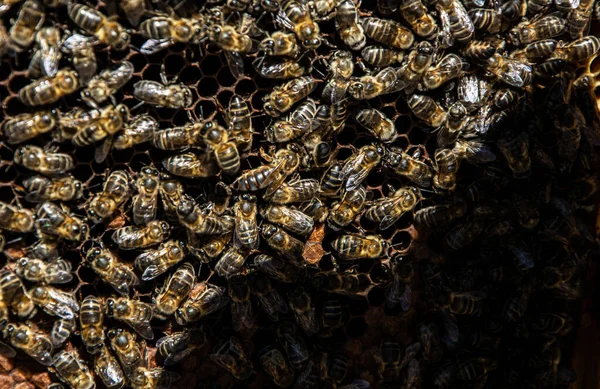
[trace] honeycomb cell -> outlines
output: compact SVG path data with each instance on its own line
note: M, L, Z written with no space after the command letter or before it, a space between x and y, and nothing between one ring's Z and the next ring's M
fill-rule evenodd
M190 85L197 83L201 78L201 73L200 69L196 66L185 66L179 73L179 80L184 83Z
M210 55L203 58L201 66L202 68L202 72L204 76L215 76L222 67L222 63L220 57L215 55Z
M232 75L230 70L228 68L224 67L219 72L217 76L217 80L220 87L228 87L232 86L236 82L236 78Z
M216 79L212 77L203 77L200 81L198 85L198 92L200 96L207 97L211 97L215 95L219 88L219 85Z

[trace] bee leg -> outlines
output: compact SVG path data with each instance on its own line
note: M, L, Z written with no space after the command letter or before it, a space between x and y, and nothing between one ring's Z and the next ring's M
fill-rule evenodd
M362 71L369 75L373 73L374 71L370 69L366 66L364 61L360 58L357 58L356 61Z

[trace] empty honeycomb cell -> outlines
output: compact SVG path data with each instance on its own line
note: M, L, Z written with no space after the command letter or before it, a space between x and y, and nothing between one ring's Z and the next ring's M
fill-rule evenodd
M18 74L11 77L9 85L9 89L12 93L16 95L21 89L31 83L31 80L27 77L24 75L20 75Z
M228 87L232 86L236 82L236 78L232 75L230 70L228 68L224 67L218 72L217 79L218 83L220 87Z
M222 67L222 63L220 57L215 55L208 55L202 59L202 72L204 76L215 76Z
M166 74L174 76L175 75L179 75L182 71L187 66L187 62L183 56L176 54L171 54L166 56L164 60Z
M199 95L205 97L211 97L215 95L219 88L219 85L216 79L212 77L203 77L200 81L197 88Z
M185 66L177 73L180 81L186 84L192 84L196 83L200 80L201 76L201 72L199 67L195 66Z
M252 93L256 90L256 86L253 80L246 79L242 79L237 82L235 89L235 93L242 96L248 95ZM257 108L258 107L262 107L262 104L258 103L257 105L258 99L257 101L255 96L253 99L253 107ZM263 92L265 91L260 91Z
M212 118L216 114L217 108L213 102L208 100L199 100L194 109L195 115L199 118L207 118L205 119Z
M223 90L218 92L217 99L218 103L225 109L228 107L230 102L233 95L233 92L232 92L228 90Z
M23 112L23 105L18 98L14 95L10 96L4 100L2 105L4 113L7 117L15 116Z

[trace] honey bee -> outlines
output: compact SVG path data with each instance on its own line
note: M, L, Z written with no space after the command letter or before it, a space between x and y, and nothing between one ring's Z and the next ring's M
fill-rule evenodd
M297 206L298 210L309 216L313 219L315 223L325 223L326 220L329 214L329 210L326 205L319 197L314 197L308 201L302 203Z
M320 182L319 195L326 197L330 197L337 196L339 191L340 191L344 182L344 178L342 174L343 166L341 162L335 162L324 172Z
M314 227L314 222L312 218L298 210L281 205L268 205L261 213L262 216L271 223L276 224L297 235L306 236L310 234Z
M251 293L250 286L245 277L240 275L233 275L228 281L228 292L231 299L231 304L232 326L234 330L239 332L243 327L250 329L254 327L255 319L251 299Z
M497 52L497 48L493 41L484 41L472 40L464 46L461 50L461 54L469 58L474 59L480 61L484 61L492 57Z
M145 227L129 226L123 227L113 232L111 239L123 250L128 250L146 248L160 243L167 239L170 233L170 227L168 223L163 221L151 221Z
M469 10L468 15L472 21L475 28L486 32L491 34L495 34L501 31L502 23L502 15L500 9L495 9L478 8Z
M289 310L287 305L271 281L271 279L263 274L258 272L255 272L248 275L248 281L250 282L252 290L257 298L262 308L272 321L278 321L279 317L279 314L286 314Z
M402 262L396 262L392 268L392 272L393 276L392 281L389 287L386 291L386 308L393 309L399 304L404 312L410 309L412 302L412 291L411 280L414 274L414 270L411 264Z
M81 127L74 135L71 140L73 144L80 147L92 144L100 141L105 140L103 145L98 147L96 151L95 158L96 162L101 163L106 159L112 145L113 135L123 128L124 124L129 120L129 110L125 104L120 104L115 107L109 106L100 110L97 121L96 120L88 126Z
M243 194L235 204L233 209L235 217L235 239L242 245L251 248L257 248L259 242L258 229L256 219L257 212L256 197L248 194Z
M272 79L286 79L303 76L306 72L306 68L294 59L279 60L262 58L258 57L253 63L256 70L263 78Z
M173 365L179 362L192 352L206 344L207 340L206 335L202 327L191 329L186 329L182 332L173 333L162 338L157 341L156 346L159 353L164 359L164 365Z
M110 329L107 334L110 340L111 346L118 358L127 376L139 366L145 364L146 362L139 344L137 343L135 334L121 328L117 329Z
M212 159L209 153L199 155L194 153L189 152L165 158L162 163L163 167L170 173L174 175L190 178L203 178L216 176L220 168L213 157Z
M456 155L459 160L464 159L468 161L473 164L493 162L496 158L496 156L490 148L490 147L483 143L478 141L470 141L458 140L453 147L452 152Z
M93 197L89 205L87 212L89 218L96 223L108 218L122 205L130 198L130 178L128 173L124 170L116 170L109 174L104 183L102 191Z
M372 17L361 19L365 34L370 38L376 41L391 47L399 49L407 49L411 47L414 41L414 36L411 31L395 21L384 19L380 19Z
M371 235L367 236L351 235L343 235L331 242L331 247L341 255L345 259L350 260L366 258L378 258L387 255L388 243L379 236Z
M145 367L137 367L130 376L132 388L137 389L168 389L172 387L174 382L176 382L180 377L179 375L173 372L167 371L161 368L157 368L149 369Z
M271 143L284 143L306 134L312 130L316 129L319 122L316 117L319 112L315 101L311 99L305 99L293 113L283 119L276 121L264 131L265 138Z
M384 150L379 146L368 145L360 148L357 152L347 159L341 172L342 176L346 179L346 183L345 187L347 191L352 191L358 188L373 168L375 168L379 163Z
M335 16L336 28L342 41L353 50L360 50L366 45L366 38L364 28L359 22L359 17L357 8L354 2L350 0L340 0L335 6Z
M254 258L254 263L258 270L266 274L270 277L276 280L287 283L296 282L296 280L301 279L304 275L303 269L295 265L281 257L275 257L264 254L260 254Z
M41 28L45 21L45 12L43 4L35 0L26 0L21 7L18 14L17 19L13 24L9 31L10 40L15 43L14 47L18 52L26 49L33 43L36 36L36 32Z
M264 103L263 107L266 113L273 117L277 117L286 112L294 105L309 95L316 87L318 81L309 76L305 76L291 80L279 86L274 87L272 92L267 95L263 98ZM294 3L292 0L290 3Z
M364 187L362 185L356 189L345 192L340 202L333 205L327 218L327 223L330 228L336 231L338 231L349 225L358 215L364 207L367 194Z
M157 249L151 249L139 255L135 260L134 264L136 268L143 272L141 277L145 282L153 279L167 271L171 267L180 262L185 257L185 246L183 242L180 242L173 240L162 243Z
M194 18L176 18L164 16L156 16L145 20L140 24L139 30L142 36L149 39L141 46L140 53L147 55L156 53L176 43L190 43L199 41L202 37L201 31L202 29L201 20Z
M168 81L163 73L161 73L162 84L158 82L150 80L145 80L139 81L134 84L134 96L145 103L153 106L177 109L184 108L189 108L193 103L191 90L184 83L176 84Z
M183 301L188 295L194 286L196 274L193 266L189 263L184 263L166 280L162 288L156 297L153 298L154 308L154 313L155 317L164 320L173 315Z
M265 196L269 197L283 184L284 180L298 168L300 161L298 154L291 150L285 149L281 149L276 152L274 157L269 157L271 160L269 165L263 165L243 173L232 183L231 187L237 191L257 191L266 188Z
M77 73L80 85L87 85L88 83L96 73L97 69L97 60L93 45L96 43L95 38L78 34L73 34L66 39L62 44L61 49L64 53L72 55L72 60L73 66Z
M387 166L391 167L397 174L404 176L410 179L412 182L421 187L429 187L431 184L433 173L431 168L426 164L420 160L420 151L417 151L411 156L395 148L391 148L384 158Z
M26 105L32 106L52 104L61 98L72 93L79 88L79 83L76 71L62 69L57 72L55 76L49 77L49 76L40 78L20 89L18 95L21 102Z
M191 297L184 301L182 306L175 311L175 318L178 324L182 325L199 321L200 319L225 307L230 301L225 288L209 284L205 284L203 290L196 297Z
M321 378L327 383L331 384L333 383L335 387L342 382L346 376L348 368L348 359L344 356L340 354L336 355L332 355L327 353L322 353L320 359Z
M400 2L400 5L399 9L402 16L410 25L413 31L418 35L426 39L432 38L437 31L437 24L434 18L429 14L427 9L424 5L421 0L405 0Z
M97 10L89 6L81 4L70 3L67 7L69 16L74 23L83 30L94 35L100 42L120 51L128 48L130 41L129 31L124 29L114 18L109 18Z
M123 11L127 19L132 26L137 26L142 16L147 12L145 2L137 0L119 0L119 6Z
M310 297L302 287L295 287L287 293L289 305L299 326L309 335L316 334L319 330L319 324L315 306L311 300Z
M434 155L435 167L435 173L433 177L433 183L438 188L451 191L455 189L456 185L456 177L460 162L456 154L451 149L438 149Z
M104 346L104 341L105 337L104 332L104 313L102 305L102 300L92 295L88 295L81 303L81 310L79 318L80 330L80 334L83 342L88 352L92 354L98 353Z
M172 178L168 175L163 173L161 176L159 190L160 198L166 215L169 220L177 220L177 208L181 201L185 195L183 187L180 181Z
M19 276L31 282L42 282L50 284L61 284L70 282L73 277L71 273L72 268L70 263L62 259L58 258L50 262L46 262L40 259L36 259L24 257L18 259L15 268L15 273Z
M527 176L529 173L531 162L529 151L529 135L525 132L523 132L518 135L514 134L507 134L507 137L498 141L497 144L500 151L506 159L510 168L515 176ZM509 138L508 135L512 135Z
M69 201L78 199L83 196L83 190L81 181L75 179L71 176L67 176L55 179L51 179L41 176L33 176L23 180L23 187L29 192L26 197L26 200L32 202L55 201Z
M450 80L456 78L461 74L464 64L460 57L454 54L448 54L441 59L439 63L425 71L422 78L422 84L424 88L429 90L438 88Z
M307 49L315 49L321 45L320 31L319 26L313 19L308 8L299 2L291 0L285 3L276 16L276 22L286 29L294 32L299 42Z
M438 10L442 28L443 35L449 35L449 37L442 37L442 39L448 41L442 43L443 47L447 47L448 45L452 45L452 40L454 39L461 43L466 43L472 39L475 28L473 22L467 13L463 5L460 1L452 0L441 0L436 3L436 9Z
M217 364L228 371L236 380L244 380L250 377L253 373L253 367L244 350L240 341L237 337L233 336L215 347L214 353L210 354L210 359Z
M295 180L282 184L268 199L269 202L276 204L286 204L303 202L311 200L316 195L319 190L319 182L314 179L301 179L299 180Z
M398 135L393 121L380 111L375 109L364 109L359 111L356 117L357 122L366 128L384 143L392 143L397 139Z
M136 225L146 225L156 218L157 205L160 182L160 176L159 172L156 168L149 166L145 166L138 174L138 176L134 184L138 192L139 193L132 198L132 206L134 221Z
M383 67L392 65L397 63L401 63L404 58L404 52L380 46L366 46L361 52L361 57L368 63L375 66L379 67Z
M35 223L33 213L31 210L14 206L0 201L0 229L18 232L32 232Z
M567 29L571 38L575 39L581 37L581 36L589 25L592 13L594 6L594 1L583 0L578 3L578 5L569 12L567 16L567 21L568 25Z
M308 168L315 167L324 167L329 166L332 158L336 153L333 149L331 142L327 141L324 141L322 137L315 134L304 139L303 143L308 154L303 159L303 166L307 166Z
M419 224L430 227L433 227L449 223L457 219L462 217L466 214L467 208L465 201L459 201L449 204L434 205L418 210L414 215L414 220Z
M133 117L129 123L125 124L121 132L114 137L113 147L118 150L120 150L134 147L136 145L150 141L154 138L154 134L159 130L159 124L152 116L143 114Z
M39 234L51 235L73 241L81 241L86 240L89 236L89 228L83 219L70 215L67 208L62 208L55 204L48 202L44 202L37 209L35 226Z
M8 308L20 318L31 318L36 312L35 306L25 289L21 280L17 274L9 270L0 271L0 321L6 321L8 318Z
M208 147L214 154L217 163L224 173L230 175L234 175L239 171L240 165L240 155L237 146L233 140L230 140L227 130L215 122L209 121L204 123L201 134Z
M206 263L220 256L230 242L232 238L232 233L226 233L226 234L210 236L207 241L197 248L194 241L188 240L188 248L192 254L196 256L201 262Z
M536 41L555 37L562 34L565 30L567 21L560 17L553 15L545 15L547 16L537 17L529 21L524 21L518 24L518 25L508 32L508 36L507 40L512 44L516 46L523 46Z
M428 125L435 128L440 127L446 120L447 113L433 98L423 95L413 94L407 101L408 105L415 115L418 118L423 121Z
M456 225L449 231L444 238L444 243L450 250L458 250L468 245L483 232L485 225L481 219L475 218L470 218L464 222Z
M286 387L290 386L294 379L294 374L282 353L277 349L272 346L268 346L259 352L259 357L261 365L265 371L271 378L278 387Z
M32 56L28 69L31 78L38 78L44 76L53 76L57 74L59 61L62 56L59 47L61 39L61 33L59 29L54 27L44 27L35 34L35 40L37 45L37 49Z
M53 347L50 337L45 333L39 330L31 323L28 322L26 323L11 323L7 324L3 331L4 338L14 347L21 350L41 364L45 366L51 366L53 363L52 357Z
M304 248L304 243L291 236L284 231L273 225L268 224L263 226L262 231L262 235L269 246L291 261L298 261L302 256Z
M403 86L405 86L404 82L400 80L396 72L393 68L388 67L383 69L374 76L368 75L363 76L357 79L353 79L348 86L348 92L355 100L369 100L381 95L395 92L401 90Z
M476 291L470 292L450 292L442 294L437 298L437 303L443 308L454 314L463 315L478 315L481 311L483 301L487 296L484 292Z
M295 34L282 31L276 31L261 41L259 45L259 50L270 56L286 56L296 58L299 52L299 46Z
M240 151L248 151L252 145L253 133L253 129L249 106L245 100L238 95L233 95L230 101L228 109L226 112L227 121L229 125L229 130Z
M98 108L98 105L110 98L114 100L113 96L115 92L119 90L133 77L134 67L132 63L128 61L121 61L117 67L103 70L99 74L95 76L87 83L86 87L81 93L82 100L92 107Z
M125 376L118 362L105 345L100 350L99 354L94 357L94 369L96 376L100 377L105 386L109 389L120 389L124 387L125 383Z
M228 216L224 217L218 217L210 215L206 215L200 208L198 204L192 199L186 196L180 202L177 209L177 213L180 223L190 231L198 235L221 235L232 231L234 227L234 219Z
M69 155L63 153L49 152L39 147L32 145L26 145L19 148L15 151L14 160L16 164L21 165L30 170L49 176L53 176L64 175L66 172L74 169L75 165L73 158Z
M369 208L365 211L364 216L368 220L375 222L379 222L379 229L384 230L392 226L404 213L412 211L419 200L420 196L418 190L414 188L402 188L394 192L392 196L383 198L370 203Z
M73 319L79 311L79 306L76 299L72 295L68 293L50 286L46 286L38 285L28 292L32 301L38 306L42 308L47 314L65 319Z
M127 324L145 339L153 339L154 335L150 323L153 316L153 309L152 305L124 297L117 298L108 298L106 301L106 316L125 322Z
M60 319L54 322L50 335L54 347L58 348L70 337L72 333L77 327L75 319Z
M588 36L581 38L567 44L561 45L557 47L554 53L554 57L568 60L569 62L580 63L594 56L600 51L600 39L594 36Z
M398 343L388 339L384 339L378 351L379 352L376 358L380 364L379 370L379 374L383 383L390 383L400 379L400 368L402 352L401 347Z

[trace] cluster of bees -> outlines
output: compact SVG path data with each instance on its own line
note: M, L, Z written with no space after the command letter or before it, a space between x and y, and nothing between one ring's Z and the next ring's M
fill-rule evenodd
M15 196L0 203L0 244L6 260L0 274L0 352L11 358L23 353L52 372L52 387L157 389L189 385L208 388L240 386L302 388L563 388L575 380L568 356L562 359L588 256L598 248L592 224L600 181L595 146L600 145L600 119L594 93L596 78L589 65L600 49L600 40L587 32L600 7L591 0L379 0L372 6L351 0L209 0L205 2L122 0L96 6L64 0L1 0L0 63L27 75L30 80L4 102L19 100L21 112L2 121L2 145L13 157L2 164L18 172L10 184ZM269 90L233 94L225 107L212 95L219 111L205 118L196 87L165 73L173 54L200 68L211 50L223 58L235 80L265 79ZM78 171L78 150L94 150L93 165L107 168L99 186ZM201 382L180 380L179 362L202 355ZM116 162L119 154L134 148L154 158L138 168ZM160 80L139 79L135 58L161 64ZM165 125L159 110L186 113L190 120L181 125ZM366 314L391 316L392 328L366 328ZM93 288L77 287L82 268L94 273ZM353 352L346 337L358 337L366 349ZM411 117L412 129L401 127L402 117ZM371 308L357 308L366 298ZM112 59L102 66L101 55Z

